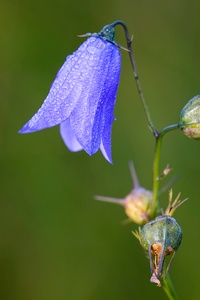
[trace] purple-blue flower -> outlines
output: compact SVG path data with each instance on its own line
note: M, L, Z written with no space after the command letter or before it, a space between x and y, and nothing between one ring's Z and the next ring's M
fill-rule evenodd
M112 162L111 149L111 141L112 123L114 119L114 108L116 100L116 96L119 83L121 66L121 57L119 47L114 40L115 31L113 24L105 26L98 34L86 34L91 36L71 55L67 57L64 64L57 74L55 79L45 100L41 107L37 112L24 126L18 133L29 133L51 127L60 124L60 132L63 140L67 147L72 151L78 151L84 149L89 155L93 155L100 148L104 156L110 163Z

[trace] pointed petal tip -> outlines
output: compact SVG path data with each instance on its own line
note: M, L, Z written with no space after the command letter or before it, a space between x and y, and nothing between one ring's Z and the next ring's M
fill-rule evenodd
M37 125L36 127L36 125L32 126L30 126L31 122L30 124L30 119L18 132L19 134L23 134L30 133L42 130L46 128L49 128L47 127L41 127Z
M30 128L27 123L18 131L19 134L23 134L32 132Z
M106 160L112 165L113 165L113 163L112 158L108 157L106 153L105 154L102 152L103 155ZM90 155L91 156L92 156L100 149L98 149L94 151L88 151L88 149L84 149L86 153Z
M100 149L105 159L111 164L113 164L111 153L110 154L111 151L110 146L107 150L106 152L106 150L102 142L101 141Z

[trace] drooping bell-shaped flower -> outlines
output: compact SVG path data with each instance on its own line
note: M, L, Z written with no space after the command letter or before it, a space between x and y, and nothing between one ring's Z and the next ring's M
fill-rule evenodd
M91 156L100 149L107 160L112 163L111 148L111 137L112 125L114 118L114 109L120 76L121 64L121 57L119 47L114 40L115 31L114 26L118 23L114 23L106 26L98 33L90 34L85 35L90 36L73 54L67 57L65 63L59 71L42 106L37 112L24 126L18 133L30 133L60 124L60 132L63 140L67 147L72 151L78 151L83 149Z
M146 189L140 186L134 167L132 163L130 163L130 169L133 182L133 186L134 186L130 193L122 199L100 196L95 196L95 199L112 203L115 203L120 205L124 207L126 215L128 216L129 220L134 222L139 225L147 223L150 219L151 213L152 215L153 192Z

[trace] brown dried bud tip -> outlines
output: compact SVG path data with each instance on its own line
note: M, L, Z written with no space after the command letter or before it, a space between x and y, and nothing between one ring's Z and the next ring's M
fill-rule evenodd
M166 270L165 277L167 276L170 266L176 250L178 250L182 240L182 231L180 226L175 219L169 216L159 216L145 225L140 232L140 240L141 244L148 253L150 261L150 267L152 275L150 281L155 283L159 286L161 286L160 277L164 276L163 275L163 267L166 255L172 255Z

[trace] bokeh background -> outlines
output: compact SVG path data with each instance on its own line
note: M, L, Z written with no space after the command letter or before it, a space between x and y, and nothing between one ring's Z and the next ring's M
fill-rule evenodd
M91 158L84 152L70 153L61 140L58 127L27 135L18 135L17 131L36 111L41 105L58 70L64 62L66 56L76 50L83 40L76 36L88 32L98 32L105 25L119 19L123 20L128 26L130 33L134 35L133 46L140 78L153 119L158 129L177 122L179 113L188 100L200 92L200 4L199 0L139 1L135 0L89 1L59 0L55 1L35 0L1 0L0 5L0 300L66 300L92 300L165 299L163 291L149 282L150 275L149 264L137 241L130 232L136 228L135 224L121 225L126 217L122 208L111 204L96 201L92 198L96 194L114 197L124 197L133 188L127 162L133 159L141 184L148 189L152 189L152 167L154 148L154 140L149 131L138 96L127 53L122 50L122 72L115 113L116 120L113 127L113 157L114 165L110 165L99 152ZM199 215L200 143L188 139L179 132L173 132L164 138L161 166L161 170L169 163L173 170L171 176L178 175L179 179L174 185L174 195L181 191L182 198L189 197L189 201L176 212L176 218L182 226L184 234L182 245L173 262L170 273L177 291L181 299L200 299L199 272L200 265L199 256L200 239L199 234L200 220ZM116 40L120 44L126 46L123 30L117 26ZM167 192L161 196L161 204L166 208L168 196Z

